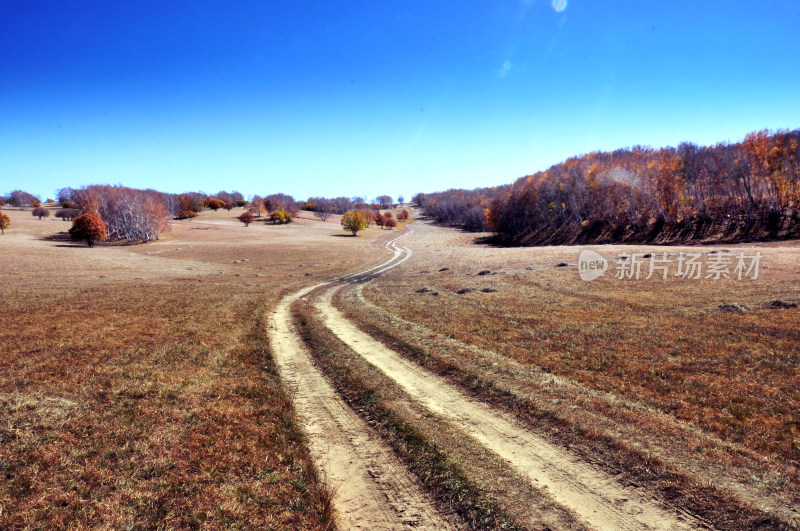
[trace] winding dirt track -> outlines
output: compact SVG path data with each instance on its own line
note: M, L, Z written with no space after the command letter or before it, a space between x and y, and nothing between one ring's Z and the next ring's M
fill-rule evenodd
M342 403L311 363L291 328L289 306L292 302L311 293L327 327L352 349L400 385L413 399L436 415L443 422L457 427L506 460L535 487L545 490L555 502L570 510L588 527L604 530L691 529L695 527L676 511L665 510L638 490L621 485L610 475L581 461L564 449L552 444L528 430L511 417L469 397L440 377L408 360L357 328L332 305L332 298L336 291L352 283L366 281L401 264L412 256L412 251L396 244L414 231L408 231L386 245L395 254L384 263L361 273L311 287L284 299L273 313L274 350L282 375L290 384L299 386L295 401L302 417L308 418L306 427L312 440L312 449L327 441L331 446L328 453L332 480L350 481L349 477L363 474L352 470L342 476L334 473L337 467L346 468L350 453L344 444L335 445L328 434L332 427L317 425L322 422L332 423L349 434L345 438L370 438L367 434L358 434L359 418ZM415 482L404 478L400 484L383 487L411 489L407 492L393 491L396 496L408 496L415 501L424 499L417 493ZM347 496L343 495L336 504L340 512L351 515L354 528L364 513L350 507ZM324 403L327 419L313 419L317 401ZM357 485L357 476L348 491L358 500L366 499L356 490L369 487ZM402 469L393 456L375 455L376 460L392 460L392 467Z
M273 354L281 376L293 395L293 402L310 440L311 452L316 463L327 477L329 485L336 489L335 502L339 525L348 529L456 529L453 516L440 514L423 491L416 477L409 473L386 444L376 436L358 415L351 410L312 363L310 355L297 334L291 321L290 307L292 303L312 290L328 284L324 283L304 289L281 300L271 315L269 331ZM381 265L368 271L380 271Z

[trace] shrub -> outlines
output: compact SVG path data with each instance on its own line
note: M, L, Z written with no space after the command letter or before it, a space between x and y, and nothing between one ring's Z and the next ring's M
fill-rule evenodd
M216 211L224 206L224 202L215 197L211 196L204 201L204 207L211 209Z
M243 207L247 205L247 201L242 199L243 200L238 200L235 202L235 206L238 207Z
M249 224L253 221L254 217L249 211L246 211L236 218L243 223L244 223L245 227L249 226Z
M40 220L46 217L50 217L50 212L47 208L39 206L33 209L32 214L34 217L38 217Z
M92 213L77 216L73 221L73 225L69 230L70 235L74 241L85 240L90 248L92 247L95 241L105 241L108 237L108 229L106 224L98 214Z
M55 216L60 218L65 221L70 221L79 215L79 211L73 208L64 208L56 211Z
M284 223L288 223L292 221L292 215L282 208L274 211L270 214L269 218L270 222L283 224Z
M364 215L358 211L350 211L343 214L341 221L342 229L351 231L353 236L356 236L358 231L365 229L367 226L367 222Z
M385 227L387 227L391 230L396 227L397 227L397 221L391 217L387 217L384 223Z
M7 215L0 213L0 234L4 234L4 230L10 226L10 219Z

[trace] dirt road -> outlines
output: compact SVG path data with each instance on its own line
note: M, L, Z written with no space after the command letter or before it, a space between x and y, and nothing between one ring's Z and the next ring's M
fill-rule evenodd
M458 522L453 516L440 514L422 490L416 477L409 473L386 444L376 436L360 417L349 408L311 362L311 357L297 335L291 320L289 308L292 303L312 290L328 284L324 283L301 290L281 300L271 315L269 334L273 353L283 381L293 394L293 400L298 414L309 437L311 450L316 463L336 492L334 499L340 526L347 529L396 529L403 528L426 529L456 529ZM383 264L361 274L381 272ZM400 257L401 253L398 249L390 262ZM394 249L392 241L387 247Z
M398 245L401 239L410 235L412 230L386 244L394 255L382 264L364 272L308 288L283 300L273 315L275 342L273 348L288 382L305 388L298 392L296 399L301 416L308 417L308 430L314 446L332 444L328 451L333 480L361 475L357 472L344 470L334 473L337 466L345 468L352 452L345 444L335 444L337 437L330 438L327 430L336 431L333 426L320 427L321 419L313 420L316 407L309 402L337 403L325 410L326 422L347 433L345 439L369 438L368 434L358 434L358 420L336 396L302 351L300 341L292 331L288 309L292 302L303 297L312 298L330 330L353 350L396 382L415 400L445 423L457 427L503 458L535 487L544 490L555 502L571 511L588 527L599 529L690 529L694 527L684 516L661 507L643 493L620 484L612 477L529 431L512 418L469 397L440 377L408 360L360 330L333 307L331 300L336 291L356 282L364 282L401 264L412 256L412 251ZM355 523L361 515L348 501L350 494L364 500L357 492L369 486L359 484L357 476L338 501L339 510L352 516ZM401 484L412 487L408 493L394 492L421 501L412 481L404 479ZM381 453L373 463L380 460L393 461L392 456ZM399 485L382 485L381 488L406 488Z

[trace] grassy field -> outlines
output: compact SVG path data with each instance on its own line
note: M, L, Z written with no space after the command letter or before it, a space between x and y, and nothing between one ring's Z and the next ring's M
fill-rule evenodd
M144 245L100 245L91 249L63 238L70 223L5 208L13 224L0 239L4 265L0 272L0 345L0 528L108 527L119 528L331 528L330 492L314 466L287 391L282 386L269 352L265 318L282 296L342 273L356 271L388 258L384 243L397 233L371 228L355 239L344 234L335 215L325 223L305 213L289 226L242 225L235 218L239 211L204 212L197 220L175 222L160 241ZM414 222L415 233L401 242L415 253L404 265L367 283L353 284L337 293L334 303L369 333L481 399L511 413L583 460L719 528L779 527L800 518L800 446L800 354L799 350L800 252L794 242L723 247L732 252L759 250L763 256L758 280L615 279L613 270L624 253L700 252L707 261L722 247L592 246L612 262L608 276L584 283L575 265L582 247L494 248L476 244L474 235ZM579 528L573 517L523 481L501 459L457 430L449 430L378 370L325 330L311 305L298 304L294 315L317 363L346 400L394 450L445 510L453 510L476 528L540 521L554 528Z
M38 221L30 213L5 208L13 223L0 240L2 251L0 333L0 504L0 529L75 527L138 528L327 528L330 524L325 488L311 462L290 401L275 372L265 334L264 315L281 295L334 273L353 270L369 263L386 237L375 228L356 238L341 237L336 215L324 223L307 216L288 226L242 225L234 219L238 212L204 213L194 221L176 222L160 241L142 246L100 246L90 249L57 236L70 224L53 218Z
M373 333L459 381L462 386L495 388L496 401L526 405L531 423L541 425L545 418L558 420L553 428L582 436L562 438L562 442L584 438L589 452L598 440L610 441L615 449L623 447L670 470L663 489L674 489L673 483L688 478L699 490L684 484L681 490L689 496L734 492L760 509L770 509L764 498L791 508L800 502L800 340L798 307L772 308L769 303L777 299L792 305L800 300L800 252L794 242L723 247L731 252L760 250L763 256L758 280L694 280L671 277L642 280L613 279L615 261L606 277L588 283L580 280L576 266L581 247L517 248L488 248L474 245L475 235L417 224L420 237L405 242L416 254L407 266L339 297L338 305ZM594 246L595 250L611 260L626 253L701 252L706 258L721 247ZM750 309L742 313L718 311L719 305L740 304ZM624 459L608 465L624 468Z

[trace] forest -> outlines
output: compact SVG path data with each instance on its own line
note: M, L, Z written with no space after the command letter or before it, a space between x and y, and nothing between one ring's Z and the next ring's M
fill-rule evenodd
M742 142L701 146L691 143L657 149L639 146L608 152L594 152L570 158L545 170L521 178L509 186L415 194L414 199L426 215L440 222L473 231L492 230L498 243L518 245L631 242L733 241L783 239L800 237L800 148L800 130L774 132L762 130L748 133Z

